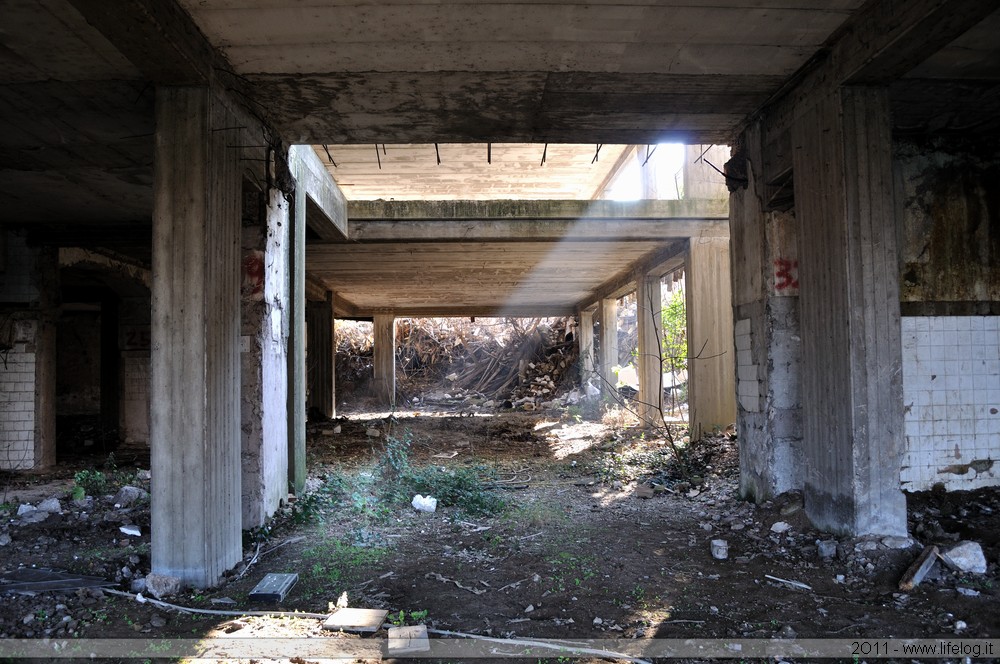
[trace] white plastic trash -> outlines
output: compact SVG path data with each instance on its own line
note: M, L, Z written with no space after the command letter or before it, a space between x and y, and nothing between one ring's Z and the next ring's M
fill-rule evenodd
M431 496L425 497L418 494L414 496L414 497L411 503L415 510L427 512L436 512L437 499Z
M728 558L728 544L726 540L719 539L711 540L711 550L712 556L716 559L722 560Z

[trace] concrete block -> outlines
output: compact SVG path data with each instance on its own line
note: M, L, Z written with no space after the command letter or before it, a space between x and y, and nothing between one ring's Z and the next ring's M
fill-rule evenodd
M155 573L151 573L145 577L147 591L159 600L179 593L182 587L181 579L177 577Z
M971 541L963 541L945 552L941 556L944 563L950 567L961 572L968 573L984 574L987 569L987 563L981 545Z

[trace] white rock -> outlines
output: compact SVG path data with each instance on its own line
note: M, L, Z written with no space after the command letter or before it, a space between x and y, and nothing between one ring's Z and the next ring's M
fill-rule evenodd
M61 513L61 506L58 499L53 497L43 500L37 507L38 510L50 513Z
M968 626L966 622L961 620L957 620L954 625L954 631L959 632L965 630Z
M425 497L418 494L412 499L411 504L415 510L426 512L436 512L437 499L429 495Z
M152 573L146 576L146 588L150 594L159 599L176 594L180 591L182 586L180 578L161 574Z
M21 504L18 509L16 515L19 517L35 512L37 508L30 504Z
M137 537L141 536L141 532L139 527L135 525L122 525L119 529L123 534L131 536Z
M967 596L972 597L976 597L980 595L979 591L970 588L962 587L957 587L956 589L958 593Z
M342 427L341 425L337 425L333 428L333 432L336 436L336 434L340 434L342 431Z
M596 625L602 625L604 621L599 617L595 617L593 620L593 624Z
M777 521L770 528L771 532L777 533L779 534L787 532L791 529L791 525L789 523L781 521Z
M529 613L534 612L535 608L533 605L529 605L524 609L524 613Z
M371 438L378 438L381 436L381 432L377 429L373 428L366 429L366 435Z
M11 543L11 539L9 535L5 533L0 534L0 546L6 546Z
M816 540L816 544L818 549L818 552L821 558L833 558L837 552L837 540Z
M942 554L942 559L945 564L958 571L969 573L984 574L987 569L987 563L980 544L970 541L963 541Z
M114 504L121 508L128 508L137 502L145 499L149 497L149 493L140 488L131 486L123 486L116 494L113 499Z

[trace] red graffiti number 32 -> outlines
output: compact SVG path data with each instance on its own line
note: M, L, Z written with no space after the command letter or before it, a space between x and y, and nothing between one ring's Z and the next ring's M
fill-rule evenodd
M792 288L799 288L797 276L798 260L779 259L774 260L775 272L775 291L783 291Z

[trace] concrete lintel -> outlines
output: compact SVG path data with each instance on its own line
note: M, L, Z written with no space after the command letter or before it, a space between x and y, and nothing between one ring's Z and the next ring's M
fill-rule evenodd
M396 318L469 317L477 316L484 317L505 317L524 318L547 317L565 317L575 315L577 310L573 305L552 304L548 305L517 306L495 305L458 306L448 305L416 306L391 309ZM385 312L368 310L355 307L353 311L345 311L342 299L336 303L338 316L353 318L370 318Z
M584 241L628 238L638 240L697 237L728 237L727 201L661 200L617 201L549 200L519 201L495 201L351 201L348 205L351 239L367 241L424 240L446 241L495 240L519 240Z
M322 281L307 273L305 279L305 296L308 301L317 302L322 302L326 301L327 297L328 288Z
M307 224L323 240L339 240L348 237L347 210L347 202L343 194L310 145L293 145L289 150L289 164L298 187L305 187L306 195L322 215L307 215Z
M581 301L579 308L590 307L595 307L600 300L607 299L618 299L637 289L636 273L653 274L660 277L684 266L686 254L688 244L684 241L669 244L661 249L648 254L641 259L626 267L615 276L594 289L588 297Z
M58 251L60 267L66 267L82 264L87 264L102 267L141 283L147 288L152 288L152 275L149 269L136 263L133 259L123 256L116 255L112 252L105 250L98 251L76 247L61 247Z

